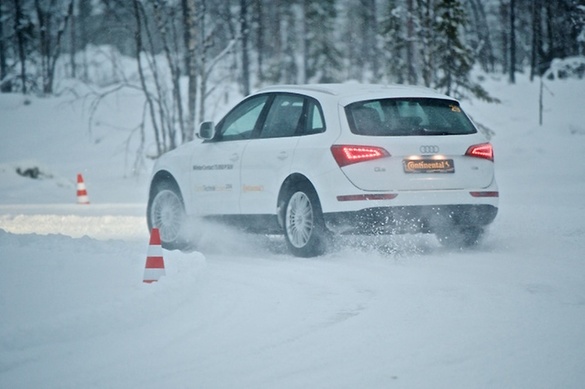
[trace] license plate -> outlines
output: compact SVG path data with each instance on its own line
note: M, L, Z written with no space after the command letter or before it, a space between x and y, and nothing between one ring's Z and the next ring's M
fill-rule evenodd
M405 173L454 173L454 161L451 159L443 159L439 160L433 159L404 159L403 164Z

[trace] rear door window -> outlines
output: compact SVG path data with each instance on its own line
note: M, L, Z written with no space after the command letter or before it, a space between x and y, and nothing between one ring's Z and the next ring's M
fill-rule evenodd
M309 97L297 94L280 93L276 95L271 103L260 133L260 138L271 138L288 137L320 133L325 131L325 125L321 109L317 101Z
M280 94L275 96L261 131L260 138L286 137L295 135L297 133L302 116L304 99L301 95L296 95Z
M469 119L463 112L458 103L450 100L423 98L405 98L401 99L385 99L357 102L349 105L344 109L352 132L359 135L378 136L440 135L452 135L471 134L477 131Z

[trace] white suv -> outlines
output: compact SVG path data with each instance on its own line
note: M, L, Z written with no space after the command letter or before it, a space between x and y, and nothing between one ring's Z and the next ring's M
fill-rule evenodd
M313 256L323 254L332 235L351 234L434 233L442 244L453 247L474 245L496 216L499 194L494 175L493 147L462 110L458 101L429 89L416 87L351 84L320 84L316 85L278 86L263 89L249 96L237 105L216 125L210 122L201 123L198 140L181 146L158 159L152 176L147 213L148 226L160 228L163 248L182 249L190 246L185 218L212 218L256 232L284 234L289 251L298 256Z

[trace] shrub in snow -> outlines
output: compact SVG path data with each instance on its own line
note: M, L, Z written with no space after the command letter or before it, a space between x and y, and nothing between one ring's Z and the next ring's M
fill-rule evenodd
M585 78L585 56L575 56L573 57L569 57L562 59L554 59L549 69L546 71L545 76L546 78L551 80L560 79L570 79L572 78L581 79Z

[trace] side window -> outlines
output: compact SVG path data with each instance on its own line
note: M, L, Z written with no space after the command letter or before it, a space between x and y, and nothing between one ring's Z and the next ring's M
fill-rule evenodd
M306 135L315 134L320 133L325 131L325 125L322 113L320 108L317 103L313 100L307 98L307 118L306 127L304 133Z
M259 95L246 100L232 110L222 121L219 125L218 131L219 135L218 140L225 141L229 140L248 139L251 137L255 129L261 114L268 100L268 95Z
M268 113L260 135L261 138L287 137L296 135L303 112L303 108L304 98L299 95L278 94L275 98Z

